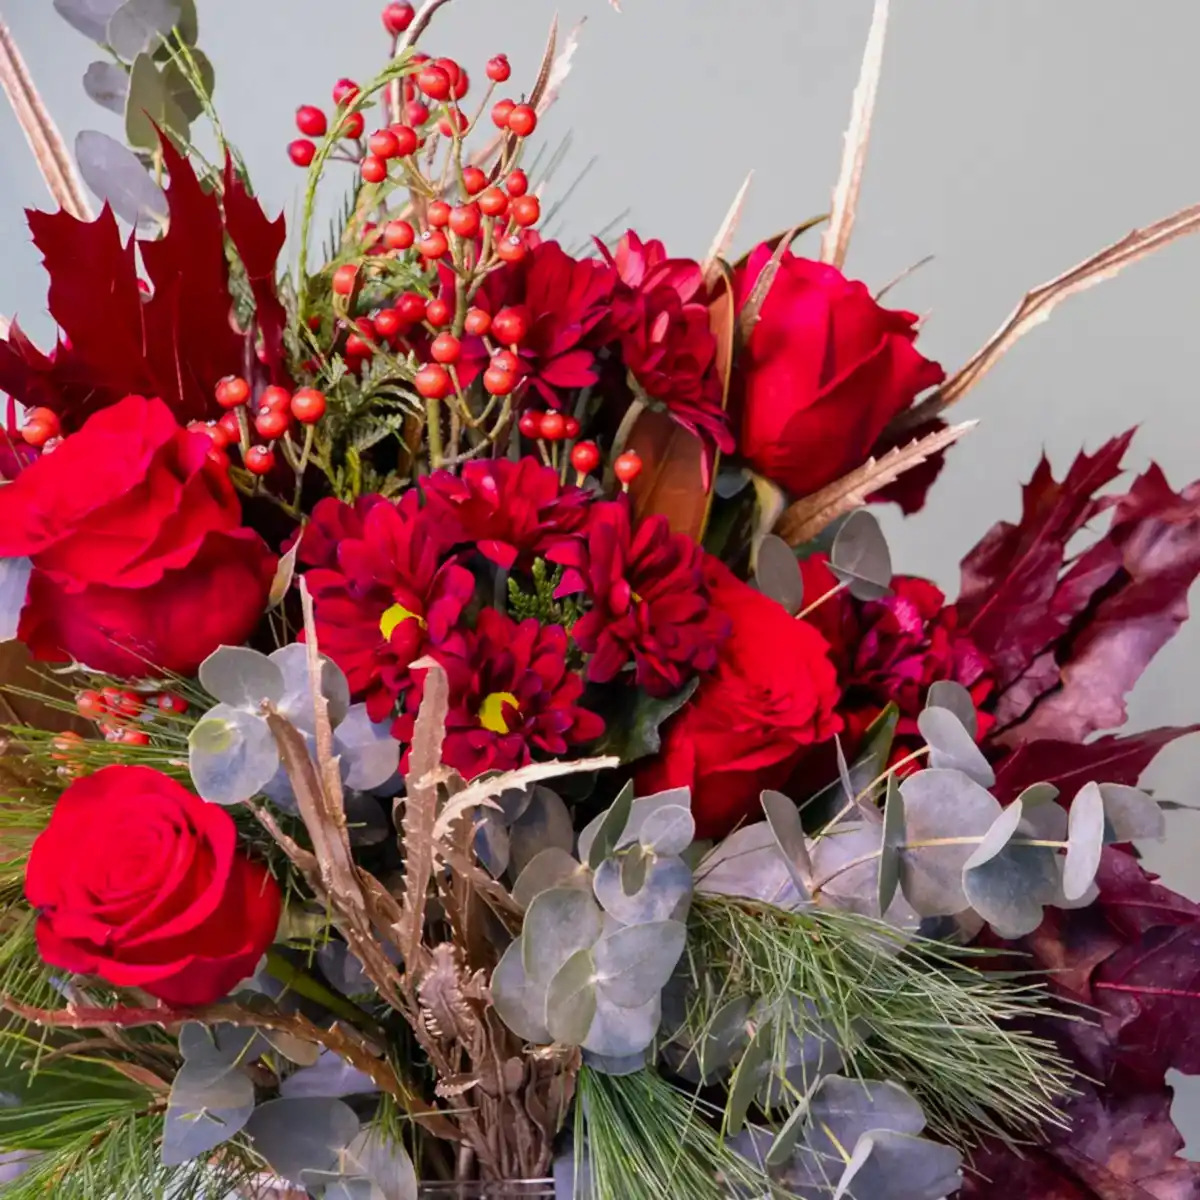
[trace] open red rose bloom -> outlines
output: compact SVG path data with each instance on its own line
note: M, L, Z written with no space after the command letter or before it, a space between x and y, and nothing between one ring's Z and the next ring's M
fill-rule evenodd
M996 524L964 559L959 589L895 571L877 514L887 500L917 510L959 436L942 416L1021 331L1018 320L951 379L922 349L917 320L842 271L856 193L853 143L827 228L732 250L739 203L705 262L635 232L574 252L540 231L544 182L525 154L574 51L553 42L532 90L512 84L505 55L479 65L496 95L453 59L414 52L436 5L388 4L389 66L370 83L338 82L331 106L303 105L289 157L309 172L295 271L232 151L219 171L184 153L208 72L191 6L124 3L106 24L91 4L54 5L115 55L117 83L163 102L128 101L134 148L84 141L87 183L110 198L93 219L82 197L29 221L46 266L57 345L42 350L14 323L0 342L0 389L9 396L0 491L0 617L7 629L0 992L7 1049L27 1068L5 1084L0 1167L47 1195L102 1158L106 1194L133 1194L111 1163L144 1137L137 1184L184 1196L290 1184L321 1200L417 1196L406 1117L421 1125L422 1168L468 1184L556 1175L560 1198L697 1200L754 1195L899 1200L1010 1196L1066 1200L1200 1197L1200 1167L1180 1157L1166 1073L1200 1070L1200 910L1143 870L1136 844L1164 836L1163 806L1137 785L1159 749L1200 726L1123 732L1128 694L1183 621L1200 564L1200 482L1177 491L1157 466L1121 480L1130 433L1032 475L1018 520ZM313 196L348 160L358 196L326 262L310 238ZM1070 287L1123 266L1124 242L1075 269ZM64 1126L56 1074L76 1081ZM115 216L158 235L125 240Z

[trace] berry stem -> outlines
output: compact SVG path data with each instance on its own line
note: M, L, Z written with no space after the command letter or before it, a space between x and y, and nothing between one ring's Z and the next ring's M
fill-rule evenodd
M315 434L315 424L305 424L304 437L299 464L296 470L296 480L293 506L299 511L301 504L301 497L303 481L312 451Z
M646 408L646 402L639 396L635 395L621 421L614 437L610 452L610 465L606 475L606 486L610 487L615 477L611 465L623 452L635 425Z

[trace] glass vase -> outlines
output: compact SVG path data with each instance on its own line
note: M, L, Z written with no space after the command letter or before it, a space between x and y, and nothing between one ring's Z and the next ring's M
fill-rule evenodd
M545 1178L533 1180L494 1182L476 1181L460 1183L448 1182L434 1182L421 1184L418 1189L419 1200L555 1200L556 1193L553 1179Z

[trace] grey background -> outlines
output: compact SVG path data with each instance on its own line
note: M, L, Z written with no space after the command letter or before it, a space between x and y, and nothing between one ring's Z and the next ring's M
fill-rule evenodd
M937 258L893 293L893 302L928 315L922 349L953 370L996 328L1023 293L1130 230L1200 199L1200 165L1193 141L1200 86L1194 63L1200 32L1200 5L1188 0L1136 4L1105 0L894 0L877 120L848 271L877 287L928 253ZM628 207L630 223L682 254L701 256L748 169L757 172L737 248L826 209L870 13L870 0L624 0L620 16L601 0L456 0L438 14L425 48L455 56L480 83L485 58L504 50L514 62L513 90L532 79L551 17L561 4L564 27L589 18L563 97L543 126L547 138L575 137L559 187L599 157L564 213L568 244L601 229ZM962 403L958 416L981 418L981 428L956 448L924 514L887 523L898 570L933 577L954 595L958 560L994 520L1017 513L1020 488L1044 447L1059 468L1079 449L1140 423L1131 466L1156 458L1177 486L1200 474L1200 243L1177 245L1063 306ZM298 103L322 104L339 75L369 78L387 54L377 0L200 0L201 44L217 65L217 102L230 137L241 147L269 209L294 213L301 175L284 157ZM38 255L24 237L23 207L48 207L48 195L7 108L0 111L0 314L17 314L35 337L52 337ZM49 0L0 0L2 11L68 141L84 126L116 131L117 120L86 100L79 80L95 49L56 17ZM1195 722L1200 705L1193 683L1200 645L1200 620L1184 630L1146 673L1130 703L1130 728ZM1176 889L1200 898L1200 815L1172 814L1167 845L1148 848L1149 863ZM1161 794L1194 802L1200 769L1200 736L1165 750L1146 778ZM1200 1086L1185 1080L1175 1112L1194 1149L1200 1146Z

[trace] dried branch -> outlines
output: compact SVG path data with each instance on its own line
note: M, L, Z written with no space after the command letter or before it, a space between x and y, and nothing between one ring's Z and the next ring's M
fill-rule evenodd
M426 0L420 8L408 28L397 43L397 55L414 46L421 35L426 29L437 10L447 4L451 0Z
M1052 280L1028 292L1002 326L975 355L932 395L897 418L888 431L902 433L925 423L959 400L987 374L1005 352L1026 333L1046 320L1061 301L1116 275L1127 266L1180 238L1200 230L1200 205L1193 205L1151 225L1136 230Z
M753 171L750 171L735 197L714 239L704 263L704 277L706 286L711 289L715 285L721 274L721 261L726 259L736 233L744 208L749 188L753 178Z
M531 106L537 109L543 97L547 92L556 56L558 29L558 19L556 14L553 18L537 76L527 102Z
M923 257L902 271L888 282L877 290L874 297L877 302L881 301L890 291L934 260L934 255L930 254Z
M51 194L60 207L80 220L92 220L91 208L59 130L45 106L6 23L0 17L0 84L6 93Z
M571 30L563 47L556 55L551 65L545 88L536 105L539 116L549 109L556 100L571 69L573 57L580 44L580 34L586 22L586 18L582 18Z
M894 448L877 460L873 457L854 471L815 493L793 503L784 513L774 531L793 547L811 540L837 518L865 504L870 496L931 456L956 441L976 425L974 420L934 432L905 446Z
M783 234L774 243L772 255L756 279L750 292L737 315L738 335L743 343L749 338L759 318L761 310L785 255L798 236L827 219L827 214L822 214L797 224Z
M866 44L859 80L853 96L851 120L845 136L845 146L839 177L833 192L830 224L823 237L820 256L821 260L840 269L844 264L855 219L881 70L889 6L888 0L875 0L874 10Z

